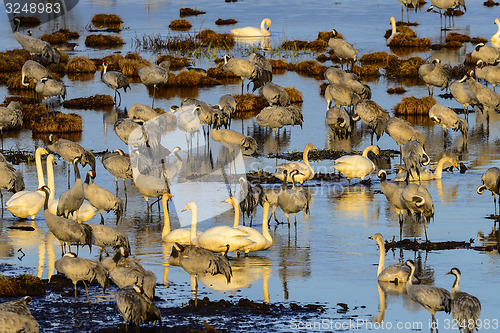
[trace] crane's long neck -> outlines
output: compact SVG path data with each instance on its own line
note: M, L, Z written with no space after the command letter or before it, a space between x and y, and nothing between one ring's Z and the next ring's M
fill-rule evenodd
M75 178L75 183L78 183L78 181L81 185L81 177L78 167L78 163L74 161L73 163Z
M48 158L47 161L47 184L50 190L49 200L53 200L55 195L55 185L54 176L53 163L52 158Z
M234 208L235 213L234 216L234 220L233 227L237 227L239 226L239 222L240 210L238 202L236 200L232 199L231 202Z
M262 231L263 236L271 243L273 242L272 236L270 235L269 231L269 227L268 220L270 204L266 201L264 204L263 208L264 210L263 214Z
M47 211L47 213L49 208L48 205L50 195L51 194L47 195L48 194L46 188L43 189L43 190L45 194L44 207L44 211ZM46 219L46 222L49 223L51 222Z
M415 268L412 264L410 267L410 273L408 277L408 279L406 283L407 287L407 291L408 289L408 287L412 285L412 281L414 276Z
M379 249L379 262L378 267L377 276L380 274L385 267L385 246L382 240L380 240L378 241Z
M461 275L460 277L460 275L456 275L455 278L454 285L453 283L452 290L452 294L459 292L460 292L460 288L459 284Z
M164 224L162 232L162 238L163 238L171 232L171 228L169 216L167 201L168 203L168 197L164 195L162 198L162 203L164 214Z
M41 157L42 151L38 150L37 150L35 154L35 161L37 172L38 182L38 186L39 188L45 185L45 183L42 166L41 163Z
M190 235L191 243L196 238L197 228L197 208L198 207L195 206L191 207L192 213L191 231Z

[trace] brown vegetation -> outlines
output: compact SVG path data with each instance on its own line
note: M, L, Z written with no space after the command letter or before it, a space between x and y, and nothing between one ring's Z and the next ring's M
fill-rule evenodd
M395 88L391 88L387 89L387 93L390 94L402 94L406 92L407 90L403 87L397 87Z
M364 65L360 67L361 66L354 65L351 70L354 73L361 77L365 77L369 76L372 77L376 77L380 76L379 67L374 65Z
M27 17L21 16L17 16L20 20L20 26L31 27L37 26L38 25L42 23L38 17L30 16L25 16Z
M295 88L293 87L286 87L284 88L288 94L290 99L290 103L297 104L301 103L303 102L303 98L302 93Z
M16 90L34 90L35 86L34 82L30 80L29 85L30 86L23 86L21 82L21 77L22 79L21 73L18 73L11 75L9 79L7 80L6 84L9 89Z
M232 34L226 33L221 34L209 29L205 29L195 36L200 40L200 41L206 45L214 46L229 49L233 47L235 42Z
M388 77L418 77L418 70L421 65L426 63L422 58L418 57L413 57L406 59L401 59L397 56L391 55L388 59L387 66L384 67Z
M426 49L430 48L431 44L431 40L428 38L419 38L411 36L404 34L399 34L395 36L394 36L388 45L392 48L403 47L411 47L415 48Z
M97 67L93 61L85 57L81 56L82 57L76 57L71 59L68 63L67 67L67 71L73 73L94 73L97 69Z
M326 89L329 83L323 82L322 84L321 82L319 89L320 87L320 96L324 96Z
M282 59L268 59L271 64L273 72L274 74L275 70L283 70L288 68L288 64Z
M233 96L237 103L236 108L236 112L242 112L246 113L253 112L259 112L268 105L266 100L263 97L252 94L243 94L245 95L236 94L231 96Z
M170 24L169 23L169 28L173 30L181 31L185 31L191 29L192 25L188 20L184 19L179 19L181 20L172 20Z
M396 27L396 31L402 34L406 35L410 37L416 37L416 34L414 30L406 26L402 25ZM392 33L392 29L387 29L384 35L385 40L386 39L388 39L390 37Z
M208 69L207 72L207 76L219 79L230 78L239 80L239 78L235 75L233 73L227 72L223 70L223 65L221 62L217 67L213 67Z
M216 25L232 25L237 23L239 22L235 19L224 19L218 18L215 22Z
M369 53L362 55L360 59L359 58L360 63L364 65L369 64L373 65L384 66L386 65L389 58L389 54L384 51L380 51L382 52Z
M49 42L51 44L59 44L64 43L71 39L78 39L79 37L79 33L75 31L71 31L68 29L61 29L51 34L44 34L41 36L41 40Z
M317 62L312 60L307 60L309 61L303 61L296 64L289 64L287 69L307 74L308 75L319 77L323 77L327 67L322 65Z
M327 43L323 40L317 40L310 42L299 40L294 40L292 41L285 41L281 44L281 48L287 50L295 51L300 50L311 50L319 52L323 52L325 51L327 47Z
M331 37L332 39L332 31L326 31L322 32L318 32L318 35L317 40L322 40L326 42L328 42Z
M188 66L191 64L189 58L185 57L178 57L168 54L170 55L162 55L158 57L157 62L159 64L164 61L169 61L170 65L170 69L180 69L184 67Z
M114 104L113 98L109 95L101 95L97 94L89 97L78 98L67 100L62 103L65 108L82 109L91 109L99 107L108 106L113 106Z
M394 108L394 114L399 115L423 115L427 114L432 106L436 104L436 100L431 96L427 96L420 99L413 96L403 98L401 102L397 104Z
M180 8L180 17L195 16L203 14L207 13L205 11L201 11L196 9L188 8Z
M196 71L191 70L183 71L177 74L169 73L168 86L188 87L199 86L219 85L223 83L216 78L207 76L200 73Z
M15 71L20 71L24 63L31 58L30 54L26 51L22 49L16 49L12 50L8 50L0 53L0 71L6 72Z
M500 4L500 3L496 2L492 0L488 0L484 2L483 1L483 5L487 7L499 6Z
M45 285L40 278L29 274L23 274L18 276L12 277L6 277L0 274L0 297L5 297L30 296L36 296L45 294Z
M89 47L114 47L119 46L125 44L123 40L120 36L109 35L97 34L92 34L87 36L85 41L85 45Z
M123 23L123 20L118 15L112 14L106 14L100 13L102 14L95 14L92 18L92 23L97 24L118 24Z

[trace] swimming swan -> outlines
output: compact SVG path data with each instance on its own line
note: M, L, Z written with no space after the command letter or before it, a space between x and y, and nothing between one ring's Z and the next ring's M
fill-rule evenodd
M268 18L266 18L262 20L261 24L260 29L253 27L236 28L229 31L234 35L240 37L253 37L266 36L270 36L269 28L271 24L271 20Z

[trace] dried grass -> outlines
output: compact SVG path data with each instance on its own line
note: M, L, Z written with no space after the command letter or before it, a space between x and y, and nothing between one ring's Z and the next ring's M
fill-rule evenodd
M219 85L223 83L214 77L205 76L196 71L188 70L186 71L182 71L176 75L172 73L169 74L168 86L188 87L201 86L206 86Z
M67 71L73 73L94 73L97 69L95 62L85 57L81 56L82 57L76 57L71 59L68 63L67 67Z
M411 47L415 48L426 49L430 48L431 44L431 40L428 38L419 38L413 37L403 34L399 34L395 36L394 36L392 40L390 41L389 45L391 48L404 47Z
M34 90L36 84L32 81L30 79L29 86L23 86L21 83L21 77L22 79L21 73L17 73L10 76L6 83L7 87L12 90Z
M388 58L387 64L384 68L388 77L418 77L418 70L421 65L426 63L422 58L418 57L413 57L406 59L402 59L393 55Z
M321 31L323 32L318 32L318 35L317 40L322 40L326 42L330 41L329 40L332 36L332 31Z
M377 64L382 66L386 65L389 58L389 54L384 51L380 51L382 52L379 52L363 54L359 60L361 64Z
M248 113L249 112L259 112L268 105L266 100L263 97L252 94L246 94L242 95L236 94L231 96L235 99L237 103L236 108L236 112Z
M224 19L218 18L215 22L216 25L233 25L239 22L235 19Z
M308 75L319 77L323 77L327 67L322 65L317 62L312 60L307 60L309 61L303 61L296 64L289 64L287 69L307 74Z
M200 41L206 45L214 46L223 48L228 49L232 48L234 46L235 42L233 35L226 33L221 34L209 29L205 29L195 36L197 37Z
M24 63L31 58L30 54L26 51L22 49L15 49L13 50L9 50L0 53L0 71L5 72L20 71Z
M324 96L325 94L326 89L328 85L328 83L323 82L322 84L321 82L319 89L320 87L320 96Z
M35 276L28 274L23 274L18 276L12 277L6 277L0 274L0 297L6 297L33 296L45 295L45 283L39 278Z
M387 89L387 93L390 94L402 94L408 91L403 87L397 87L395 88L391 88Z
M394 114L399 115L427 115L431 107L436 104L436 100L431 96L427 96L420 99L413 96L403 98L401 102L397 104L394 108Z
M159 56L156 62L159 64L164 61L169 61L170 65L170 69L180 69L184 67L192 65L188 57L178 57L168 54L170 55L163 55Z
M95 14L92 18L92 23L97 24L118 24L123 23L123 20L118 15L112 14L106 14L102 13L100 14Z
M281 70L286 69L288 68L288 64L282 59L268 59L271 64L274 73L274 70Z
M110 106L114 105L113 97L109 95L101 95L97 94L92 96L72 99L65 101L62 103L65 108L76 109L91 109L101 107Z
M290 99L290 103L297 104L301 103L303 102L303 98L302 93L295 88L293 87L286 87L284 88L288 94Z
M138 60L127 58L121 58L118 63L120 70L120 72L127 76L138 76L138 69L142 67L146 67L151 66L150 62L142 58Z
M492 0L488 0L484 2L483 1L483 5L487 7L491 7L498 6L500 5L500 3L496 2Z
M379 67L374 65L364 65L360 67L361 66L354 65L351 70L354 73L361 77L376 77L380 76Z
M196 16L199 15L204 14L207 12L195 9L189 8L180 8L180 17Z
M38 25L42 23L38 17L30 16L17 16L20 20L20 26L33 27Z
M40 117L39 120L29 125L34 133L57 133L78 132L82 132L82 119L80 115L72 113L67 114L58 112L58 113Z
M416 34L414 30L407 26L401 25L400 25L396 27L396 31L402 34L406 35L410 37L416 37ZM391 36L392 32L392 29L387 29L384 35L385 40L386 39L387 39Z
M207 72L207 76L210 77L220 79L227 79L225 78L238 79L239 81L239 77L238 77L232 73L224 71L223 69L223 65L221 62L217 67L213 67L208 69Z
M181 31L185 31L191 29L192 25L188 20L184 19L179 19L181 20L172 20L169 25L169 28L172 30Z
M86 37L85 44L88 47L116 47L125 44L123 40L120 36L109 35L97 34L91 34Z
M47 42L51 44L59 44L64 43L68 41L68 38L63 33L57 32L56 33L48 34L41 34L43 35L39 38L42 40Z

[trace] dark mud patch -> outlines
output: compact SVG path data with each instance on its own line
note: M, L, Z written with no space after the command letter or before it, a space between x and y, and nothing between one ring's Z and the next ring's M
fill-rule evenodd
M420 242L415 240L405 239L399 241L395 241L394 238L391 242L386 241L386 249L400 248L408 250L423 250L427 251L438 250L464 249L468 249L472 248L473 238L468 241L455 241L433 242Z
M361 155L363 152L350 152L338 151L326 149L318 149L309 151L308 158L311 160L334 160L345 155ZM287 160L292 161L297 161L302 160L303 156L303 152L299 151L294 151L292 152L288 152L276 154L269 154L267 158L278 158ZM385 157L391 157L395 154L399 154L399 152L394 150L380 150L380 156Z

